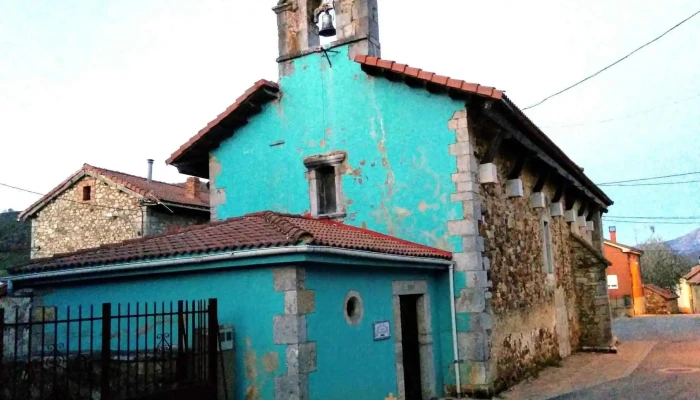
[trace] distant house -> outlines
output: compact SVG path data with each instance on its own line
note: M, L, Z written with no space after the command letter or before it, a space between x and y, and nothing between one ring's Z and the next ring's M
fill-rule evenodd
M84 164L81 168L20 214L17 219L31 221L31 258L39 258L161 233L177 228L209 221L209 196L206 184L193 177L182 184L171 184Z
M610 227L610 240L604 240L604 256L613 264L606 269L608 288L611 310L615 317L626 315L631 316L645 314L645 297L643 288L640 264L640 258L644 251L617 242L615 227Z
M697 265L692 268L690 272L682 277L679 282L679 286L677 291L678 295L678 305L680 313L700 313L700 265Z
M678 304L677 302L678 296L668 289L665 289L653 284L644 284L643 287L645 299L646 310L647 314L678 314Z

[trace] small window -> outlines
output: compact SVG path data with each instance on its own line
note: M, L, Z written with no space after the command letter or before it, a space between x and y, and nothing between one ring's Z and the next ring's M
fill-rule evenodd
M346 296L345 300L344 309L345 318L348 324L353 325L358 325L361 321L363 314L363 305L362 300L359 294L354 291L350 291Z
M316 217L320 216L341 217L345 214L345 207L343 199L341 184L342 174L339 173L340 166L347 156L345 152L339 151L335 151L327 154L310 156L304 159L304 164L308 170L307 177L309 184L310 210L312 216Z
M543 228L543 244L544 254L543 254L546 273L549 274L553 274L554 270L552 248L550 229L548 221L543 221L542 230Z
M85 201L90 201L92 198L92 187L90 186L83 186L82 189L82 200Z
M337 213L335 173L335 168L331 166L316 169L317 194L318 198L318 212L320 215L324 215Z
M608 289L618 289L618 279L617 275L607 275L607 283Z

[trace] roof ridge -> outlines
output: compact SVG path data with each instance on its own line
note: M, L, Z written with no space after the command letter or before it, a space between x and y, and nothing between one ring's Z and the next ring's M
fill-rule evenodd
M274 226L286 236L298 242L304 236L309 236L313 239L313 234L303 229L286 219L293 216L290 214L286 215L270 211L264 211L257 214L266 222Z
M85 163L84 166L91 168L98 171L103 171L103 172L120 174L136 178L143 180L147 183L147 177L144 177L128 173L110 169L95 166ZM151 180L152 183L158 183L172 186L182 188L184 187L182 185L186 182L180 183L172 183L156 180Z

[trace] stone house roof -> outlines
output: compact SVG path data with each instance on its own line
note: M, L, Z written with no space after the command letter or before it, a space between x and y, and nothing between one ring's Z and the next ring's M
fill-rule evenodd
M12 274L27 274L66 269L73 269L119 262L129 262L157 259L181 255L194 255L229 251L307 245L331 247L397 255L428 258L451 259L452 253L368 230L347 225L329 219L312 219L308 217L265 211L216 222L188 227L177 232L126 241L35 260L25 265L14 267L8 271Z
M33 204L19 214L18 218L22 220L32 217L51 201L85 176L105 179L116 185L119 189L154 203L163 203L170 206L183 206L208 211L209 207L209 192L205 182L192 181L191 185L200 185L194 193L188 187L188 183L176 184L167 183L153 180L150 182L145 178L85 164L77 171Z
M645 284L643 285L644 289L645 289L649 290L661 296L662 297L666 300L672 300L678 298L678 295L672 293L669 289L665 289L653 284Z

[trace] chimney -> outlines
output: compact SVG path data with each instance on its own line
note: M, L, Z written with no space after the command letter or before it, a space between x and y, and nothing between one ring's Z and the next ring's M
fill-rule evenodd
M379 31L378 24L377 0L345 0L341 1L325 0L279 0L277 5L272 9L277 15L280 71L284 71L282 67L293 59L312 52L320 46L319 23L328 18L328 14L332 9L334 16L332 22L336 30L335 41L330 43L330 47L349 43L349 54L351 58L358 54L380 57Z
M201 184L199 178L195 177L188 177L185 185L186 197L193 199L199 198L201 188Z
M153 165L154 161L153 159L149 159L147 160L148 164L148 168L147 181L149 183L153 182L152 181Z
M616 238L616 227L614 226L610 226L609 229L610 237L610 241L614 243L618 242L617 241Z

